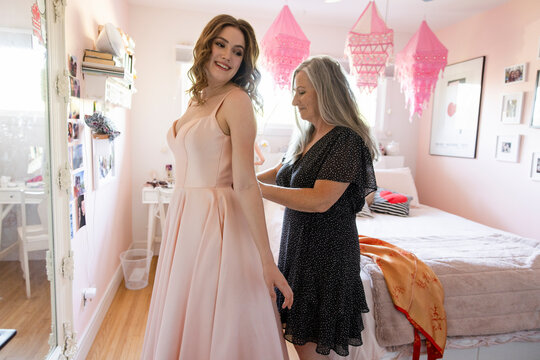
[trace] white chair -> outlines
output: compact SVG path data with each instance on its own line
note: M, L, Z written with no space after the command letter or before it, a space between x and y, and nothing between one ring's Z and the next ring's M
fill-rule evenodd
M48 231L47 208L47 204L44 192L35 191L21 190L21 225L18 229L19 241L19 258L26 285L26 292L27 298L31 298L30 281L30 274L28 260L28 253L34 251L41 251L49 249L49 240L50 236ZM27 206L29 203L38 204L38 213L40 224L32 225L28 225L27 220Z

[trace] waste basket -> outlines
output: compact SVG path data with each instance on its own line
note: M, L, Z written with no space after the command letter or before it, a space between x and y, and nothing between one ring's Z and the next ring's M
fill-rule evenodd
M121 253L120 257L123 270L126 288L132 290L142 289L148 285L148 280L151 262L153 254L152 251L144 249L131 249Z

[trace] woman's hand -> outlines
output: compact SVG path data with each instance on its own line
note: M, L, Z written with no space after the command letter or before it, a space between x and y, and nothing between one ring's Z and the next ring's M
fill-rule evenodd
M287 308L291 309L293 302L293 292L283 275L274 263L270 263L267 265L263 265L263 274L269 293L271 297L274 302L276 301L276 294L274 288L277 287L281 292L285 298L283 303L282 308Z

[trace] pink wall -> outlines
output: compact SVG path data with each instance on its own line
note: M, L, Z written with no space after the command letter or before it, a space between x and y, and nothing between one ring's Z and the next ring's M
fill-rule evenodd
M131 139L129 123L129 111L122 108L114 108L106 115L112 119L122 134L115 140L116 178L97 190L93 190L89 177L86 178L86 226L77 232L72 241L75 260L75 267L73 287L74 330L82 335L88 326L91 318L96 311L97 307L120 264L119 254L130 246L132 236L131 227ZM110 22L127 31L127 1L96 0L92 1L78 0L70 0L66 9L66 49L69 54L77 56L79 64L78 77L81 82L81 99L85 98L85 83L80 71L84 48L93 48L98 25ZM82 290L88 287L97 287L97 297L84 308L82 302ZM84 101L81 105L81 114L92 114L91 101ZM90 151L86 152L87 169L91 168ZM87 136L87 150L90 140Z
M540 239L540 227L538 223L540 212L540 182L534 182L529 177L533 152L540 152L540 129L529 128L531 117L536 75L540 65L538 57L540 34L540 1L522 0L513 0L499 7L437 32L437 36L449 50L449 64L481 56L486 56L477 146L477 155L475 159L455 158L429 155L431 109L427 110L420 123L416 178L420 201L425 204L437 207L481 223L525 236ZM500 123L502 93L525 91L522 123L517 126ZM501 162L495 159L496 140L497 135L522 134L522 140L518 163ZM503 74L505 67L528 62L528 74L525 82L505 86Z

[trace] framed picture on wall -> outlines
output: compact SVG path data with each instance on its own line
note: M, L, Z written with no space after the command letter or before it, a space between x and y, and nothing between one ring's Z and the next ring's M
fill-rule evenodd
M115 162L114 141L109 139L108 135L104 136L101 136L93 134L92 139L93 164L94 186L97 189L109 182L115 177Z
M502 123L509 124L520 124L521 120L523 100L523 92L515 92L517 93L504 94L503 97L502 107L501 118Z
M450 65L445 68L442 78L438 81L435 89L430 142L430 155L437 155L470 158L475 158L478 126L482 89L483 73L485 57L479 57L470 60Z
M72 77L69 77L70 85L70 94L73 98L74 97L80 98L80 80L76 78Z
M70 76L75 77L77 77L77 57L72 55L68 55L68 64L69 72Z
M81 144L76 144L68 147L68 157L71 168L71 170L75 171L83 167L84 167L83 156L83 145Z
M511 66L505 68L504 75L504 80L505 84L516 83L526 81L527 71L527 63L522 63L524 64L519 64Z
M531 174L530 175L532 180L539 181L540 181L540 152L536 152L532 154Z
M82 194L77 197L75 201L76 211L77 216L76 217L76 229L78 232L78 230L86 225L86 221L85 200L85 196L86 195Z
M538 70L536 76L535 96L534 98L533 105L531 122L530 126L534 128L540 128L540 70Z
M73 174L72 185L73 183L73 197L76 198L81 195L85 194L85 183L84 170L82 170L78 172Z
M500 161L514 162L518 162L521 135L499 135L497 138L496 159Z
M69 102L69 113L68 118L73 119L79 119L80 117L80 107L79 100L78 98L74 98L72 97Z

